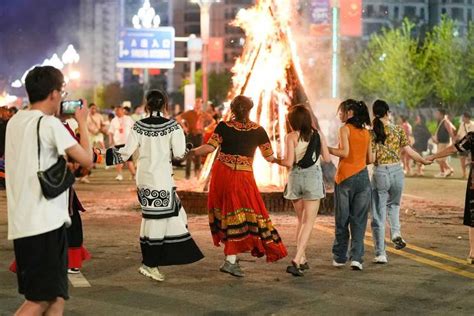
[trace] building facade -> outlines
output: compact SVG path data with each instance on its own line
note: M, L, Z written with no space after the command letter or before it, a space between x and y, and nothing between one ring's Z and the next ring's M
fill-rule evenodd
M120 21L120 2L113 0L81 0L80 5L80 27L79 34L80 46L79 51L81 58L82 78L86 78L82 84L91 86L113 82L120 79L116 66L116 61L118 50L116 46Z
M399 26L405 17L416 23L420 30L424 31L428 30L440 22L443 15L449 16L458 22L459 29L459 33L464 34L468 24L473 18L474 4L474 0L363 0L363 35L366 40L373 32L378 32L384 27L389 28Z

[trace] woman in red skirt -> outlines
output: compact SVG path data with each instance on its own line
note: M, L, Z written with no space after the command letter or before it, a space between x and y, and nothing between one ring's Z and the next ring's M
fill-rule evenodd
M212 169L210 186L208 198L209 222L214 243L217 246L224 243L224 253L226 257L220 271L239 277L244 276L237 259L238 254L248 252L257 257L266 256L267 262L274 262L286 256L287 252L278 233L272 223L254 179L252 165L255 152L258 146L267 161L274 162L273 151L266 131L259 125L249 120L249 114L253 104L252 99L239 95L231 103L233 118L229 121L219 123L207 143L193 150L192 153L196 155L205 155L220 147L220 151Z

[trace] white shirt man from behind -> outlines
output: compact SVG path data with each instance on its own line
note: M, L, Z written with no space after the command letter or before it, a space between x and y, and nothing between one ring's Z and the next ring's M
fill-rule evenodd
M116 115L111 121L109 129L109 138L111 142L110 146L114 146L117 148L121 148L125 146L128 137L135 123L133 119L129 116L125 115L125 111L123 106L115 106L115 113ZM133 163L133 159L131 158L127 160L127 166L133 179L135 176L135 167ZM121 181L123 180L122 170L123 168L123 164L116 164L117 173L116 180Z
M30 109L18 112L10 121L7 128L5 157L6 165L6 187L8 211L8 239L13 240L17 270L19 292L25 296L25 302L20 306L15 315L63 314L65 300L68 299L66 226L70 224L68 209L68 195L67 191L52 199L47 199L43 196L37 175L38 168L37 135L40 140L40 169L45 170L57 162L58 156L66 154L82 166L88 168L92 167L92 150L89 145L86 120L88 112L87 107L77 110L75 114L81 135L85 135L79 145L55 115L59 112L60 102L65 94L63 90L64 80L62 73L52 66L36 67L27 74L25 85L31 105ZM37 124L40 117L43 117L38 132Z

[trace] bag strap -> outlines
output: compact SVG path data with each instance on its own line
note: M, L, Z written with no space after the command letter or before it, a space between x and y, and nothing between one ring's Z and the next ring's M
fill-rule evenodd
M40 170L40 134L39 136L40 128L40 123L43 117L44 116L41 116L38 121L37 124L37 129L36 127L37 133L37 145L38 163L38 170Z

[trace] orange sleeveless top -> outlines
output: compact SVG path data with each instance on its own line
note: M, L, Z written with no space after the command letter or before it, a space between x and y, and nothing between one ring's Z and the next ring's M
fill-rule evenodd
M348 157L344 158L340 158L335 178L335 182L339 184L346 179L356 174L366 168L367 162L367 154L370 138L370 134L368 130L364 128L363 129L359 129L355 127L351 124L344 125L349 128L349 153Z

